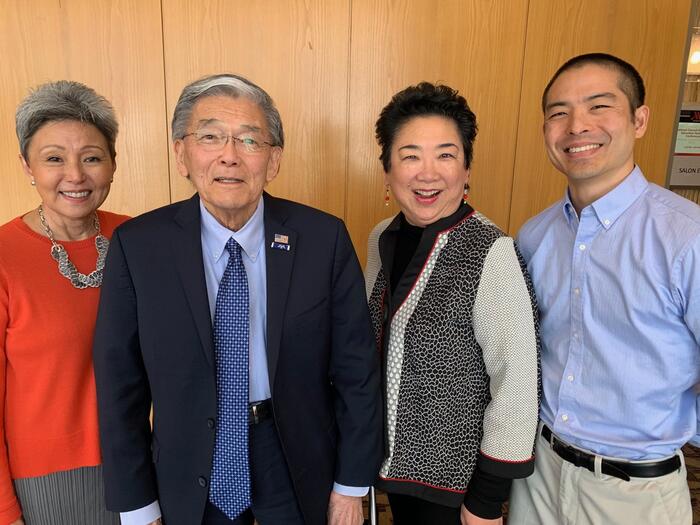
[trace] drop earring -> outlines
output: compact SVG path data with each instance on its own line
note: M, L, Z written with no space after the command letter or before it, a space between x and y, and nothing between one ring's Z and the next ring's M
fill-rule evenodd
M464 187L463 198L463 203L466 204L467 202L468 197L469 193L469 185L465 183Z
M389 186L387 185L386 184L385 190L384 203L385 207L388 207L390 202Z
M36 182L34 178L32 178L30 183L32 186L36 186Z

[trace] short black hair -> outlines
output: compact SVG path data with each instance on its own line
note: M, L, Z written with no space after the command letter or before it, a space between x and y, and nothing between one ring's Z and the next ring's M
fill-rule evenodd
M576 56L568 60L558 69L550 80L545 89L542 96L542 110L545 111L547 97L552 86L559 76L570 69L579 68L589 64L599 65L617 71L619 75L618 87L627 96L632 116L633 119L635 110L644 104L645 98L645 89L643 80L641 76L634 66L618 57L604 53L589 53Z
M471 164L473 155L473 145L477 132L476 116L469 107L466 100L457 91L445 85L422 82L414 86L410 86L394 95L391 100L382 110L376 124L376 138L381 149L380 159L386 173L391 169L391 150L396 134L405 123L415 117L440 116L454 121L461 137L465 158L465 167L469 168Z

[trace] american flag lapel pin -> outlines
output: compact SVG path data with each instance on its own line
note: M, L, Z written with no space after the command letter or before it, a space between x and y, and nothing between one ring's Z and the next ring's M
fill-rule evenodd
M290 251L289 239L287 235L279 234L274 234L274 239L271 245L271 249L278 249L288 251Z

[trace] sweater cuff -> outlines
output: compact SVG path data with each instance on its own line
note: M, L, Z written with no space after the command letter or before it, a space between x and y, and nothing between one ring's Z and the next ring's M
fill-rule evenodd
M10 505L0 511L0 524L9 524L13 523L21 517L22 515L21 509L18 501L15 499Z
M465 507L473 514L484 519L495 519L502 516L502 508L509 495L512 482L510 478L503 478L486 472L482 470L477 466L468 486L464 502Z

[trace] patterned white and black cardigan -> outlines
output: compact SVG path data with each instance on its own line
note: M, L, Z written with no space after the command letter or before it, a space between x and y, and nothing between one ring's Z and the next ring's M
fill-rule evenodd
M464 205L454 215L427 227L414 255L392 295L388 286L400 216L380 222L370 234L366 280L367 294L378 347L383 355L385 399L386 450L377 485L384 491L415 496L454 508L462 503L476 464L484 471L503 478L527 477L535 469L533 452L538 419L540 388L537 308L531 281L512 240L481 214Z

